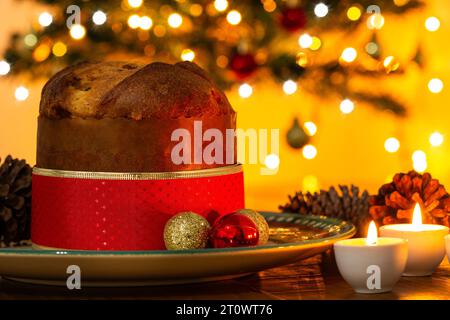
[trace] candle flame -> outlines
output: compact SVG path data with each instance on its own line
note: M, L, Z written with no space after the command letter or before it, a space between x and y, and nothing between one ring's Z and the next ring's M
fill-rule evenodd
M418 226L422 225L422 218L420 206L417 202L414 208L412 219L412 225L414 226Z
M369 225L368 232L366 240L366 244L371 245L375 245L377 242L377 229L375 224L374 221L370 221L372 222Z

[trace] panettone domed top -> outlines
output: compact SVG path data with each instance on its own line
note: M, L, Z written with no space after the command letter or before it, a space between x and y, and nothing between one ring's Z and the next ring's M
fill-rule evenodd
M192 62L182 62L174 64L169 64L156 62L147 65L122 62L84 62L66 68L54 75L43 88L40 106L40 115L49 118L98 118L125 118L137 120L154 118L158 119L172 119L211 116L235 113L223 92L217 87L202 69Z

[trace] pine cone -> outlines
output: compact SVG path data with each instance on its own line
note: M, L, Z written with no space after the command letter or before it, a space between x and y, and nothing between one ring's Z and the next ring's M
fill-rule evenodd
M339 185L340 193L333 187L330 187L328 191L322 190L313 194L309 192L305 194L298 192L293 196L289 196L289 202L284 206L279 206L279 209L283 212L318 215L324 215L337 218L351 222L357 227L359 236L365 232L365 228L368 223L370 218L369 211L369 195L366 190L360 194L358 187L351 185L350 187Z
M370 213L373 218L379 225L399 223L410 223L414 206L418 202L422 209L422 215L424 223L439 224L449 226L450 220L450 197L443 185L441 185L437 179L433 179L429 173L420 174L414 171L406 173L397 173L393 178L393 182L385 184L380 188L377 195L370 198Z
M31 178L32 168L23 160L13 159L9 154L0 168L0 244L9 246L24 240L30 239L31 205Z

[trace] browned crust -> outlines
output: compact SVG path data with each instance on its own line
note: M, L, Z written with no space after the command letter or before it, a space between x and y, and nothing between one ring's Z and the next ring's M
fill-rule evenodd
M145 65L131 64L123 62L84 62L64 69L51 78L43 88L40 106L40 115L51 119L74 118L125 118L137 120L154 118L159 119L172 119L231 114L234 112L225 95L220 91L203 70L193 63L189 62L182 62L174 65L158 62Z

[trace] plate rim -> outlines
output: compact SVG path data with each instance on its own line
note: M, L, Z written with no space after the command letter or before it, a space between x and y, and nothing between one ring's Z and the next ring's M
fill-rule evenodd
M338 218L329 217L322 215L303 215L296 213L291 213L264 211L259 211L267 220L267 217L275 217L280 216L288 218L322 221L341 227L345 227L347 230L329 236L324 238L310 239L299 242L281 243L249 247L219 248L211 248L188 250L138 250L134 251L106 250L103 251L89 250L43 249L19 248L0 248L0 255L39 256L45 256L74 257L72 256L85 257L93 256L100 257L123 256L146 257L150 256L154 257L165 256L163 257L175 256L173 257L213 254L217 255L233 253L237 254L263 251L284 250L288 250L300 247L305 248L317 247L321 244L326 245L330 245L338 241L352 237L356 232L356 227L351 223Z

